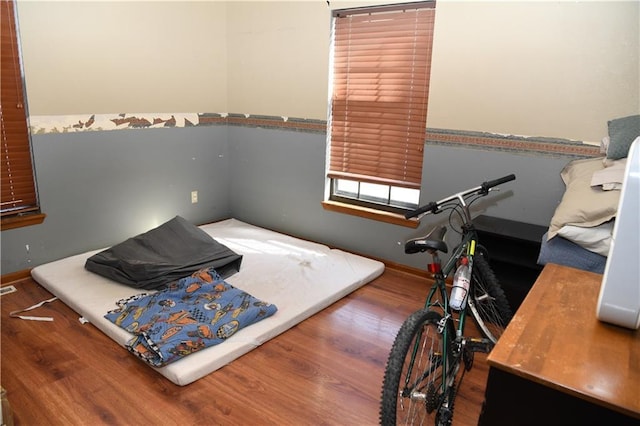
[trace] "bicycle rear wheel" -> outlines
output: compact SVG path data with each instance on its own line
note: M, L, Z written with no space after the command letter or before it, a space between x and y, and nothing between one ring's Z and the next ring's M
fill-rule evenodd
M443 317L437 312L423 309L414 313L406 319L399 331L391 350L386 367L382 391L380 418L382 425L410 424L427 424L450 425L452 410L440 410L442 404L452 402L454 395L454 387L443 386L443 371L451 367L453 358L450 348L445 351L445 334L439 331L439 324ZM455 337L451 321L447 321L447 328L451 340Z
M512 317L512 313L504 292L489 264L483 256L476 256L473 263L471 293L468 302L468 307L475 321L483 335L495 344L503 332Z

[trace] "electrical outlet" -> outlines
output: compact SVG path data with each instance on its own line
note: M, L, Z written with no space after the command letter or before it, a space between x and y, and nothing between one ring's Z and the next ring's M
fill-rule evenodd
M9 285L0 288L0 296L3 295L15 292L18 290L12 285Z
M192 204L194 204L198 202L198 191L192 191L191 194L191 200Z

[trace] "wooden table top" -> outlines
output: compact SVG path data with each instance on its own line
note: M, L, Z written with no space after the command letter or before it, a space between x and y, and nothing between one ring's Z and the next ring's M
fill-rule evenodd
M603 275L548 263L497 344L489 355L488 362L490 366L630 416L640 418L640 330L631 330L599 321L596 316L596 307Z

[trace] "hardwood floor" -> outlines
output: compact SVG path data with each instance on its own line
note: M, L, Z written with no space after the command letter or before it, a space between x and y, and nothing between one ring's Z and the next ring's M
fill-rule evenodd
M381 277L219 370L185 387L176 386L137 359L90 324L81 324L76 313L59 301L43 306L32 314L40 316L53 316L54 322L25 321L9 317L10 310L23 309L52 295L29 278L14 284L19 291L1 297L1 382L7 393L16 425L154 424L303 425L374 425L378 423L379 396L387 356L398 328L407 315L422 306L428 284L425 279L388 268ZM484 355L476 354L474 368L466 375L456 403L454 426L476 425L481 407L488 370Z

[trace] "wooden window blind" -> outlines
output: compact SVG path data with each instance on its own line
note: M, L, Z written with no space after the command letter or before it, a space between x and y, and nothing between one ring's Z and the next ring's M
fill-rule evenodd
M1 99L0 112L2 147L1 176L1 214L3 218L9 216L38 210L37 198L34 177L25 103L24 96L22 72L16 24L15 5L13 0L2 0L0 29L1 37Z
M419 189L421 184L424 140L425 136L435 9L435 2L422 2L383 8L366 8L334 12L333 45L333 76L330 119L329 177Z

